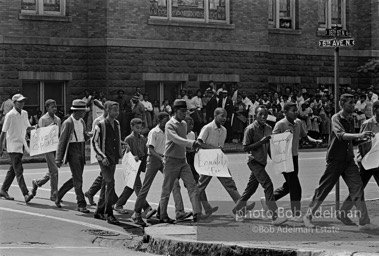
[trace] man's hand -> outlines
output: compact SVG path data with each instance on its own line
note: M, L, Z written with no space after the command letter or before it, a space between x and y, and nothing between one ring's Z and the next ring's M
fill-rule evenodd
M367 131L363 132L359 135L361 135L360 138L365 138L369 139L373 137L375 137L375 133L374 133L371 131Z
M56 164L59 169L62 165L62 162L60 161L56 161Z
M267 137L263 137L260 141L263 145L264 144L268 143L271 138L271 136L265 136Z
M109 162L106 156L102 161L102 164L105 166L109 166L110 163Z

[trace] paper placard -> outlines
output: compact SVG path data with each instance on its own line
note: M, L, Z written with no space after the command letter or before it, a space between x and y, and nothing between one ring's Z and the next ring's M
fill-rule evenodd
M275 172L279 174L282 173L288 173L294 171L293 159L292 154L292 148L293 134L289 132L285 132L280 134L272 134L270 141L270 148L272 161L272 165Z
M122 164L123 174L125 185L132 189L134 189L134 185L137 175L139 167L141 163L141 161L136 161L134 157L130 151L125 153L122 159Z
M202 175L222 177L231 177L228 168L228 159L224 153L219 149L200 149L195 155L194 161L194 165L197 172Z
M363 158L361 162L361 163L365 170L367 170L379 167L379 133L377 133L374 138L370 141L366 142L368 143L372 143L372 145L371 149Z
M56 151L58 146L59 138L58 140L59 129L57 125L52 125L50 126L44 127L36 129L31 131L30 144L30 156L32 156Z

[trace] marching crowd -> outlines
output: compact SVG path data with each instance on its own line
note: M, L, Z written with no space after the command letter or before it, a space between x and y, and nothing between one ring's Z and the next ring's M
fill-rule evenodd
M242 141L244 151L249 153L248 167L251 171L245 190L240 194L232 177L217 177L235 203L235 207L231 209L238 219L244 219L247 213L255 207L254 203L248 205L247 201L256 191L260 183L266 196L261 201L263 208L269 212L273 225L280 225L286 221L303 222L308 227L313 227L312 217L341 176L349 187L349 196L343 204L337 218L346 225L356 225L347 215L354 205L360 211L359 230L371 230L379 228L370 223L364 197L364 188L372 176L379 181L378 170L365 170L360 162L363 157L371 148L371 139L378 132L379 102L371 88L354 92L349 88L344 88L339 99L340 111L333 113L333 95L325 88L320 87L314 95L308 94L306 88L296 92L287 87L282 95L276 92L271 95L267 93L256 94L248 98L245 92L235 88L229 94L224 85L216 91L212 81L204 96L200 89L193 98L191 92L182 90L171 106L165 99L162 106L148 102L147 95L142 95L138 88L129 103L120 90L116 101L92 98L87 90L85 98L74 100L70 109L72 113L62 122L58 115L56 102L50 99L45 102L46 114L40 116L36 126L31 126L28 114L23 108L26 98L18 93L11 98L13 106L5 116L0 137L0 155L6 139L6 149L12 161L0 191L0 196L8 200L15 199L7 193L15 176L27 204L36 194L37 190L50 179L51 185L51 199L58 208L62 208L62 197L74 187L79 212L88 213L86 197L91 205L97 205L94 218L108 221L112 224L119 224L113 212L125 213L123 207L134 191L137 196L132 219L138 225L147 226L141 215L143 209L147 220L154 215L163 223L175 223L167 214L168 201L172 191L175 203L175 220L183 220L192 216L194 222L207 218L219 209L208 202L206 188L212 177L198 174L194 167L194 155L197 149L223 149L227 140ZM28 190L23 177L22 156L27 143L25 139L27 132L38 127L44 127L57 124L60 133L57 151L45 154L48 170L45 176L32 182L32 191ZM306 215L301 212L302 189L299 179L298 149L301 142L320 144L326 139L323 135L330 135L326 168ZM293 172L283 173L285 183L275 191L266 167L271 135L289 131L293 134L292 150ZM118 197L115 192L115 169L124 152L131 152L135 159L141 162L133 188L126 186ZM82 189L85 160L85 143L89 140L95 153L101 172L87 192ZM153 209L146 200L149 191L158 170L164 175L158 209ZM290 194L292 218L279 216L276 201ZM58 189L58 168L67 163L73 176ZM193 211L185 212L180 189L180 178L188 192ZM359 145L358 167L354 160L353 145ZM99 190L100 196L97 204L92 200ZM141 172L145 172L144 180L139 179Z

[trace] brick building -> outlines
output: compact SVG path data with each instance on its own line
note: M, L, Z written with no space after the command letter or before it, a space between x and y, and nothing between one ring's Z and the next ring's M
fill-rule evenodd
M325 38L325 29L337 23L353 35L356 43L354 47L340 50L340 84L363 87L377 82L379 77L366 73L357 73L356 68L379 54L379 0L164 0L13 0L0 2L0 95L2 101L17 89L29 97L28 108L43 108L43 102L48 98L55 98L62 107L67 108L74 98L83 97L83 89L102 91L109 99L114 98L118 89L123 89L129 96L137 86L149 93L151 99L174 99L181 88L204 89L210 79L218 85L223 82L229 86L238 82L241 88L251 93L264 90L282 90L285 86L314 89L320 84L333 85L333 48L318 48L318 41Z

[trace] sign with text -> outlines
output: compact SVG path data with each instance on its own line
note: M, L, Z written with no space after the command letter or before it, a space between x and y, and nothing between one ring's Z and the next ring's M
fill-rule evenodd
M52 125L50 126L44 127L36 129L31 131L30 142L30 156L32 156L56 151L58 146L59 138L58 140L59 129L57 125Z
M351 35L347 30L339 29L326 29L326 34L325 34L326 36L339 37L350 37Z
M272 164L274 171L279 174L282 173L286 173L293 172L294 168L292 154L292 148L293 134L289 132L286 132L278 134L272 134L270 141L270 148L271 152Z
M319 40L319 47L353 47L355 43L354 39L353 38L350 38L346 39L327 39Z
M141 161L140 160L136 161L132 153L129 151L130 152L125 152L125 153L122 159L122 163L123 175L125 183L125 186L130 187L128 188L134 189L134 185L137 175L139 167L141 163Z
M379 160L378 162L379 156L379 133L377 133L374 138L370 141L369 141L365 143L369 143L372 145L371 149L363 158L361 162L361 163L365 170L367 170L377 168L379 167Z
M194 161L194 165L197 172L202 175L222 177L231 177L228 168L228 160L225 154L219 149L200 149L195 155Z

